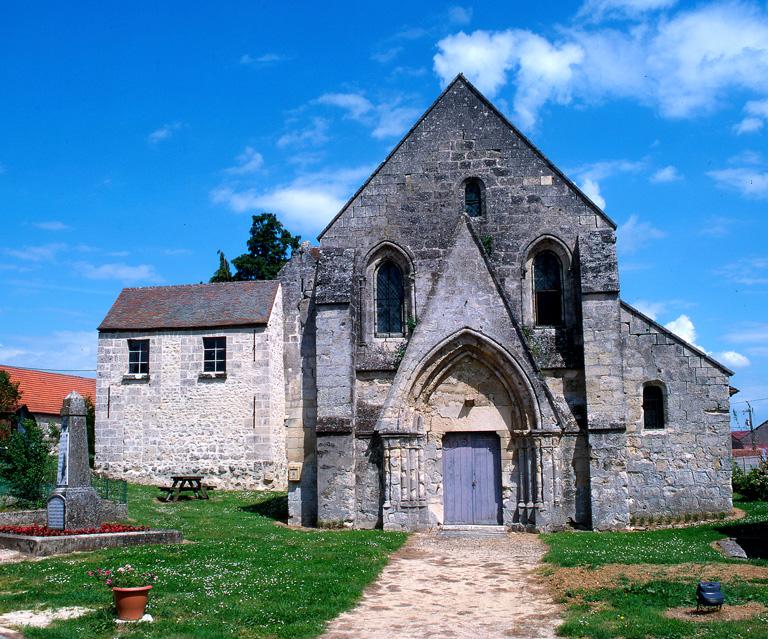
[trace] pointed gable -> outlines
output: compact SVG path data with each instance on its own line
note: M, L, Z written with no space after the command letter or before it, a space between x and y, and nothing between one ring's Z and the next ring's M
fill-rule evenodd
M529 428L541 428L558 421L546 387L539 378L519 327L510 310L502 290L497 284L490 270L482 249L466 218L459 221L446 257L432 289L429 293L427 305L407 346L404 356L388 394L378 429L391 432L402 428L401 415L403 398L411 392L411 386L435 350L468 332L480 340L486 340L490 350L497 350L501 358L507 357L509 373L514 377L522 395L528 396L520 402L529 406Z
M320 241L355 228L357 220L363 223L378 222L377 218L386 218L388 210L396 203L396 195L405 191L418 192L425 174L431 172L441 175L456 169L475 174L479 168L491 167L511 184L517 181L535 197L576 198L588 214L595 215L606 228L616 229L616 224L596 205L482 94L461 73L446 88L319 235ZM454 139L469 140L464 149L450 146ZM476 157L457 158L462 150L475 152ZM430 197L422 191L419 201L426 203ZM531 169L531 163L538 165L536 174ZM454 219L448 225L453 229ZM463 165L453 166L454 161Z

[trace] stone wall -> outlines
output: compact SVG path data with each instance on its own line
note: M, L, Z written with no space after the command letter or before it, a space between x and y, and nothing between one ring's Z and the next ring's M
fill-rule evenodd
M621 305L622 338L624 345L624 383L627 402L627 463L630 513L634 517L730 512L732 505L728 378L728 371L672 334L627 305ZM665 398L665 427L660 430L644 430L642 404L643 386L647 381L662 385Z
M283 328L282 298L279 290L268 326L238 328L140 332L104 332L99 335L96 413L96 471L137 482L167 484L172 474L204 474L206 483L223 488L284 489L286 485L285 431L284 427ZM203 336L227 336L227 372L224 378L203 378ZM150 339L149 377L144 379L133 379L128 376L128 339Z

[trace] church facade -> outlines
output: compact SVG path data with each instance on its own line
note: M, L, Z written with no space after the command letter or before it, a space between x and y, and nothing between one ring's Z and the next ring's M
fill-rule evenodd
M270 374L231 384L229 376L207 393L221 406L239 404L238 428L254 428L243 437L265 437L246 408L254 392L270 400L262 428L273 443L243 461L255 484L264 488L264 469L271 469L270 487L288 487L290 524L416 530L448 525L503 525L515 529L552 530L575 526L620 530L639 518L731 512L729 369L620 300L615 224L485 99L472 85L459 75L325 229L315 249L305 244L281 271L270 317L262 316ZM126 466L125 434L106 412L107 387L118 386L125 402L134 402L121 377L128 329L156 340L175 331L217 332L215 315L186 328L105 325L101 330L97 403L97 462L106 472L121 473ZM174 467L188 472L215 468L216 449L232 434L226 407L196 430L201 445L187 465L178 457ZM134 433L133 455L144 453L147 429L162 441L162 429L148 417ZM145 410L184 396L158 388ZM212 474L225 486L230 485L225 464ZM111 449L98 443L102 433L113 435ZM142 477L142 463L132 463L133 477ZM227 352L227 365L241 351ZM164 413L173 429L173 409ZM190 374L189 388L202 382ZM279 323L281 335L268 332Z

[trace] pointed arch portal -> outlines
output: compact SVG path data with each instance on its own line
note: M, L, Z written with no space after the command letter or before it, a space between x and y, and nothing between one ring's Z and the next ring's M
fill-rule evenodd
M532 435L532 431L540 432L541 418L538 401L530 381L521 366L503 347L471 329L464 329L432 350L403 385L408 389L401 402L408 407L400 416L401 427L411 424L411 433L390 437L386 457L385 477L389 488L385 508L425 509L422 524L520 525L526 527L534 526L544 501L543 452L541 437Z

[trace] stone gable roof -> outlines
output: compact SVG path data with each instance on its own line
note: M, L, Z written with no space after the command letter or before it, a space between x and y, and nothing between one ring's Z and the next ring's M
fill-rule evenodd
M82 396L95 400L96 379L9 366L0 365L0 370L5 371L14 383L19 383L19 389L22 393L20 404L26 405L30 412L39 414L58 415L61 411L63 399L73 390L77 392Z
M670 330L655 321L631 305L621 300L620 303L621 307L629 313L637 316L649 324L656 330L665 335L670 337L686 348L690 350L716 368L728 376L733 376L735 373L717 360L697 347L691 344Z
M454 87L459 83L463 85L498 118L507 127L556 175L565 182L572 191L576 193L578 197L613 229L617 228L616 223L607 215L569 178L552 162L548 159L540 149L504 116L461 72L443 91L398 143L355 193L348 200L341 209L318 235L319 241L364 190L390 160L414 133L419 126Z
M254 325L263 325L268 322L279 286L279 281L245 281L207 284L131 288L124 288L97 330L101 331L180 329Z

